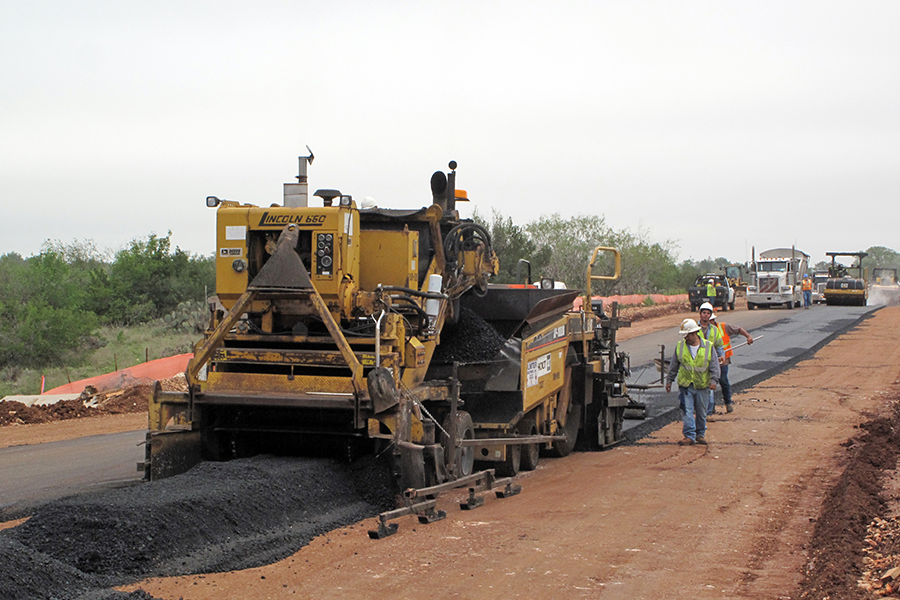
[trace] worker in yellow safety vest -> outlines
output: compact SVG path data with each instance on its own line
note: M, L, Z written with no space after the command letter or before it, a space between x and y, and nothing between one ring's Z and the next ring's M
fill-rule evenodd
M666 391L671 392L672 383L677 380L679 388L679 396L683 403L684 410L683 423L683 439L678 442L679 445L707 444L706 437L706 413L709 390L714 390L718 383L720 371L716 352L712 344L699 336L700 326L692 319L685 319L682 323L680 333L684 338L677 343L669 364L666 380Z
M713 279L709 279L706 286L707 290L707 298L715 299L716 295L716 288L715 283Z

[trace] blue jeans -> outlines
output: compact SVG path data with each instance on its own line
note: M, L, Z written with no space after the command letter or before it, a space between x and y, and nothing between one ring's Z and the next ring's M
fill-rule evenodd
M722 391L723 401L727 405L732 403L731 387L728 378L728 369L729 365L725 364L726 365L720 365L720 374L719 385ZM709 390L709 402L707 412L707 414L715 414L715 390Z
M709 389L697 390L692 385L686 388L679 388L679 395L684 401L683 433L684 437L695 441L697 436L705 436L706 430L706 424L707 406Z
M809 290L805 290L807 291L803 291L803 300L804 306L805 308L811 306L811 291Z

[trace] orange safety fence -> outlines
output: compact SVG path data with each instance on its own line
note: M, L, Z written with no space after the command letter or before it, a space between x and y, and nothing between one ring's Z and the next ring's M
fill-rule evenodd
M667 295L659 294L635 294L631 295L621 295L605 297L596 296L592 297L592 301L602 300L605 307L616 301L620 306L625 306L644 305L649 297L653 304L662 304L684 302L688 301L688 294ZM579 296L573 303L575 310L579 310L583 302L583 297Z
M57 394L80 393L88 386L93 386L99 392L115 391L143 383L166 379L185 372L188 361L193 357L193 353L188 353L151 361L111 373L73 382L47 391L43 394Z

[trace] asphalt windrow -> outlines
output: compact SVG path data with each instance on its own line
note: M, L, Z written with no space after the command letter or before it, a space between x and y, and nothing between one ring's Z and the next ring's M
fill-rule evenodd
M288 458L262 456L223 463L204 463L177 477L70 497L38 507L23 524L0 532L0 597L22 600L50 598L125 598L129 595L101 595L105 589L147 577L236 570L272 563L297 551L316 536L394 507L395 491L387 461L370 457L349 465L330 459Z

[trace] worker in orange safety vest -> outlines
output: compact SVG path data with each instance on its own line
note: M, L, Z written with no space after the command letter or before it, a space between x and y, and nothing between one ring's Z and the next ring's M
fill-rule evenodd
M803 301L805 309L809 309L811 305L811 301L812 287L813 283L808 274L804 274L801 287L803 294Z
M722 391L723 401L727 412L731 413L734 409L730 383L728 379L728 369L734 352L730 341L732 336L741 335L745 337L748 345L753 343L753 338L751 334L742 327L718 322L715 313L710 318L711 324L718 328L723 343L724 355L720 357L720 376L719 381ZM715 414L715 404L714 393L711 391L709 399L708 414Z

